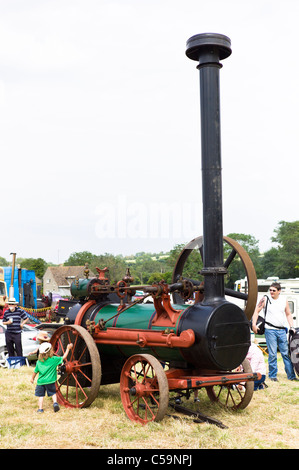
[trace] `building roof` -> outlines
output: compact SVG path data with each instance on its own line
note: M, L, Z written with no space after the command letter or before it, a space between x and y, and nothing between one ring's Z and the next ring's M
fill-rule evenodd
M48 268L45 274L49 275L48 270L50 270L53 279L59 287L69 287L76 277L81 278L85 278L84 269L85 271L85 266L61 266L53 267L48 267ZM89 270L89 278L96 277L93 272Z

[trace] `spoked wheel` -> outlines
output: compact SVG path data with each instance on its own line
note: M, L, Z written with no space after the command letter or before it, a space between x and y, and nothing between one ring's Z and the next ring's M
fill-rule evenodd
M258 289L257 288L257 280L255 270L252 262L248 254L240 244L234 240L228 237L223 237L224 241L232 248L223 265L228 271L231 264L237 255L240 257L245 270L248 284L248 293L242 293L225 288L225 295L244 300L246 304L245 307L244 312L248 320L250 320L253 314L256 305ZM201 261L203 258L203 253L204 249L203 242L203 237L199 236L187 244L180 253L173 272L172 282L175 283L183 276L183 270L186 262L193 250L198 250L201 256ZM174 293L174 302L179 304L183 303L183 300L178 293ZM190 280L195 283L200 284L200 281Z
M217 385L209 387L205 387L209 398L212 402L216 402L224 407L232 410L243 409L247 407L251 400L253 395L254 389L254 381L248 381L246 382L242 382L238 384ZM242 364L242 368L245 373L252 373L252 369L248 360L246 358Z
M58 402L66 407L77 408L88 407L94 400L98 394L101 381L101 363L99 353L97 347L90 334L83 327L75 325L65 325L56 330L51 339L51 342L56 355L62 356L66 350L67 344L72 343L73 347L69 352L66 360L60 368L60 375L56 383L57 397Z
M130 357L123 366L120 379L120 390L122 403L125 411L130 420L146 425L149 421L158 421L162 420L168 408L169 396L169 389L166 375L159 361L151 355L147 354L139 354Z
M8 352L6 348L6 346L1 346L0 349L0 367L5 368L7 368L7 364Z

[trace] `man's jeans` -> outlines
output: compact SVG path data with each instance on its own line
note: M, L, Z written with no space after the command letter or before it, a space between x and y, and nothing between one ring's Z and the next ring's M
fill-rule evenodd
M277 374L277 348L278 348L284 361L285 371L287 375L287 378L291 380L295 378L294 369L288 354L288 345L286 331L281 329L277 330L265 328L265 337L269 354L268 358L269 374L269 378L276 378Z

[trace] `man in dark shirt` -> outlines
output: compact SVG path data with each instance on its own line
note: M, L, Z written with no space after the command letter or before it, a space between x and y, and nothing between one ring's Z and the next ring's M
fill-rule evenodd
M29 319L26 314L25 311L18 307L18 304L14 298L10 298L8 302L8 307L9 309L5 311L3 318L3 324L8 326L5 335L7 348L9 357L17 356L19 357L23 356L21 337L21 334L23 326Z

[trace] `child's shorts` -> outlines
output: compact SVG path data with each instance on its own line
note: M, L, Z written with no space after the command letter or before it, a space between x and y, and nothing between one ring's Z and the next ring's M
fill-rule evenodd
M50 384L36 385L35 394L35 396L40 397L44 397L47 391L47 394L49 397L54 395L56 392L56 388L55 383L52 383Z

